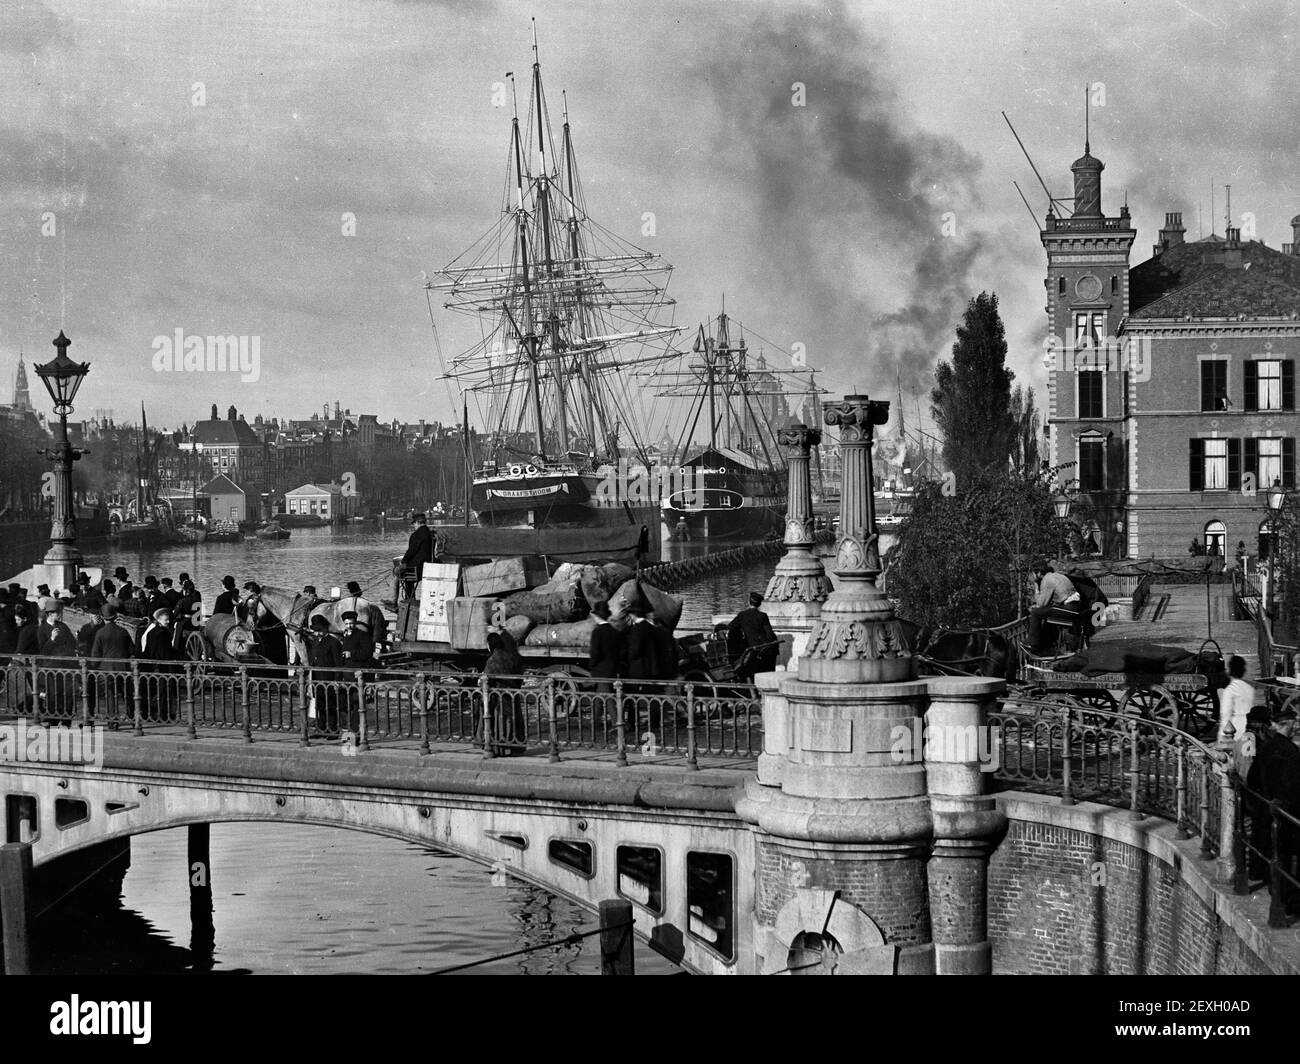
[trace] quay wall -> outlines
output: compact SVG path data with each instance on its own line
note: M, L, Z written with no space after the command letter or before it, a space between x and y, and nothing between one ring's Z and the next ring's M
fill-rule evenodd
M1009 792L998 795L998 804L1008 818L1007 831L991 858L988 881L988 921L994 974L1298 974L1297 955L1267 923L1267 891L1240 898L1215 878L1215 861L1201 858L1198 839L1177 840L1173 824L1159 819L1132 820L1128 811L1087 803L1064 807L1055 797Z

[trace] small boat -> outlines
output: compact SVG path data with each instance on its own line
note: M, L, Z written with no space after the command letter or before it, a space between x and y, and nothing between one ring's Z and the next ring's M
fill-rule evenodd
M206 543L218 542L242 542L244 536L237 523L230 521L217 521L212 524L207 531Z
M276 521L272 521L256 531L256 535L259 539L274 540L285 540L289 539L291 534L289 530L283 527Z
M197 545L206 541L208 532L207 528L191 525L175 528L175 535L181 543Z

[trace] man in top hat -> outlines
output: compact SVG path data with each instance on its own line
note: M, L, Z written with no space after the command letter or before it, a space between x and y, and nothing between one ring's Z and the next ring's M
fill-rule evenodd
M188 634L201 628L203 623L202 617L201 596L187 572L180 575L181 586L174 612L174 646L183 647Z
M369 633L362 628L356 611L346 610L340 616L342 631L340 641L344 665L350 668L358 668L371 664L374 659L374 643Z
M175 702L172 685L167 675L176 673L175 666L168 664L179 660L180 656L173 645L171 610L161 605L153 612L150 623L146 628L141 639L141 658L152 663L147 667L150 672L161 674L152 686L146 688L151 696L150 703L157 720L170 720Z
M343 635L339 638L344 666L350 669L361 669L373 664L374 656L374 642L371 634L360 627L357 612L348 609L340 615ZM359 731L359 700L355 687L350 687L348 696L349 714L349 727L354 731Z
M39 603L41 618L37 634L40 655L52 657L75 657L77 652L76 640L70 628L63 622L62 615L64 604L59 600L50 596L44 596Z
M340 669L344 664L342 647L339 640L331 633L329 619L319 614L310 617L309 625L311 632L309 651L309 666L321 669ZM316 706L316 718L319 731L329 734L336 734L339 730L338 711L340 702L338 681L345 678L340 674L325 673L319 678L320 682L313 683L313 695Z
M7 656L16 650L18 634L18 625L15 617L14 606L7 591L0 589L0 667L7 663Z
M432 531L428 528L426 514L417 512L413 518L412 530L408 543L408 547L400 563L401 568L405 571L414 570L414 576L405 576L404 581L407 599L413 596L415 583L421 578L423 565L433 561L434 553L434 541Z
M63 603L57 599L47 596L40 600L41 621L37 632L38 652L42 657L55 658L74 658L77 653L76 639L71 630L62 620ZM49 716L62 720L71 720L76 707L76 693L72 676L64 673L49 673L43 678L42 687L45 700L45 711Z
M100 670L121 672L129 670L129 660L136 654L131 632L118 622L118 611L116 607L105 603L100 612L103 623L96 632L90 651L91 666Z
M52 597L52 594L48 584L41 583L43 584L38 585L37 590L38 599Z
M346 583L347 594L341 597L339 607L341 611L354 611L357 615L356 622L358 626L369 631L370 627L369 611L370 607L369 601L362 596L362 589L357 581L353 580Z
M96 685L97 699L96 705L104 715L114 718L133 714L132 683L130 675L130 660L136 654L132 634L117 621L118 611L114 605L105 604L99 612L104 623L96 631L90 652L90 664L95 669L116 675L102 677ZM117 721L113 718L109 728L117 728Z
M171 577L162 577L159 582L161 586L160 592L163 602L175 617L181 595L180 591L176 590Z
M1297 725L1297 714L1293 709L1285 708L1274 717L1266 730L1262 728L1253 762L1247 776L1246 785L1266 802L1278 802L1282 810L1294 817L1300 817L1300 752L1293 740ZM1267 806L1251 800L1247 807L1252 814L1252 845L1267 857L1272 854L1272 817ZM1287 871L1291 872L1291 863L1300 847L1296 829L1284 818L1278 818L1278 841L1276 857ZM1284 901L1289 914L1295 915L1299 900L1296 890L1283 880ZM1257 873L1265 872L1261 860L1253 855ZM1256 711L1252 710L1251 722L1256 719Z
M779 640L772 628L768 617L760 608L764 597L757 590L749 593L749 606L738 614L728 625L728 650L732 657L741 659L736 667L736 677L743 682L752 682L757 672L769 672L775 669L779 648Z
M114 570L113 576L118 582L129 583L130 581L128 572L126 568L122 566L118 566Z
M213 615L222 614L236 615L237 611L236 606L238 599L235 579L231 575L227 575L222 578L223 591L218 596L212 611Z

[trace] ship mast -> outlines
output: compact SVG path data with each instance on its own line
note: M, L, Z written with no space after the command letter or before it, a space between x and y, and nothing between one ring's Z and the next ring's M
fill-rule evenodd
M680 327L662 324L660 314L673 304L664 292L671 267L656 255L624 241L588 217L579 180L566 98L561 144L552 139L534 27L534 58L528 106L522 116L515 99L507 158L507 199L499 223L425 285L446 294L445 309L477 317L484 326L481 341L452 359L443 376L458 381L464 393L485 393L494 463L505 457L514 465L527 453L546 460L580 457L584 472L596 472L601 462L618 462L620 433L626 425L638 454L645 460L646 411L639 409L634 374L627 371L676 357L667 347ZM629 346L640 351L630 357L624 353Z

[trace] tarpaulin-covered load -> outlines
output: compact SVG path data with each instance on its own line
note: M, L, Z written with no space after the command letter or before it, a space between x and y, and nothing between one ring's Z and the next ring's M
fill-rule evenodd
M683 608L682 600L648 584L642 583L634 578L624 582L610 598L610 610L617 613L626 613L629 606L640 600L661 622L670 631L674 629L679 621Z
M575 622L549 625L538 625L527 634L525 644L531 646L540 646L589 647L592 633L598 622L593 616Z
M1060 661L1054 665L1054 671L1079 673L1090 676L1105 674L1126 674L1148 676L1197 672L1197 655L1182 648L1148 643L1127 641L1094 644L1085 651Z
M204 627L204 634L214 653L219 660L237 661L247 655L257 653L257 645L253 632L240 625L238 618L232 614L220 613L209 618Z

